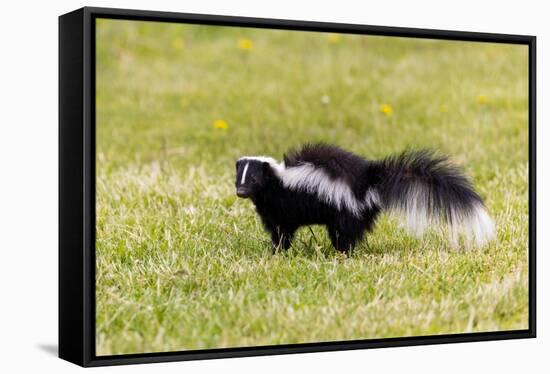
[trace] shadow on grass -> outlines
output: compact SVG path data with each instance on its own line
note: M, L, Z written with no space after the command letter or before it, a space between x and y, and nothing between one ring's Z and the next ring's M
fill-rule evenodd
M290 259L299 258L312 261L321 260L332 260L359 259L365 256L374 257L380 257L388 255L406 256L411 253L419 254L423 252L444 251L453 252L439 235L427 234L422 238L416 238L410 235L404 235L396 230L393 237L381 232L367 234L356 245L351 254L346 255L336 250L332 245L324 228L320 226L308 226L300 229L294 238L292 245L287 251L279 248L274 252L270 240L263 240L261 232L257 237L261 242L260 246L251 245L250 250L255 256L264 257L279 256Z
M308 240L303 240L296 241L286 254L291 257L302 256L308 259L330 259L335 257L340 258L357 258L365 255L380 256L397 253L407 253L411 251L418 251L421 246L421 242L412 238L408 238L404 243L402 239L397 241L384 238L373 238L372 233L371 236L365 236L361 241L357 243L355 247L350 254L346 255L336 250L328 240L323 240L312 242ZM285 253L285 251L280 251L277 253Z

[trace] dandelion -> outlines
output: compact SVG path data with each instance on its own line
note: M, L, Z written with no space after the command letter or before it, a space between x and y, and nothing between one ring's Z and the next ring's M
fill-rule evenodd
M338 34L329 34L327 37L328 41L333 44L337 44L338 43L342 40L342 36Z
M487 97L484 95L478 95L476 99L476 100L479 104L483 104L482 105L487 103Z
M240 39L238 42L238 48L242 50L248 51L252 50L253 46L252 42L250 39L246 39L246 38L244 39Z
M330 103L330 97L327 95L323 95L321 98L321 103L324 105L329 105Z
M227 122L226 121L221 119L216 119L212 124L213 128L223 130L227 130L229 126Z
M442 113L447 113L448 111L448 106L444 104L443 104L439 107L439 111Z
M184 42L183 38L179 37L177 37L172 41L172 45L173 49L178 50L182 50L184 47Z
M393 114L393 108L388 104L382 104L380 107L380 112L387 116L392 116Z

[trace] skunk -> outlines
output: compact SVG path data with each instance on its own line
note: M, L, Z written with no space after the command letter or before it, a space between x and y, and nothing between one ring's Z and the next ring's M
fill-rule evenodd
M383 212L396 213L402 218L409 231L419 236L428 227L442 223L448 227L452 246L456 248L462 236L466 246L482 246L495 237L494 225L485 207L484 203L462 171L446 157L427 150L409 151L380 160L368 160L333 145L319 143L304 145L300 148L286 153L281 163L268 156L241 157L236 163L236 195L242 198L250 198L254 204L264 226L270 234L274 248L289 249L295 231L301 226L317 224L326 226L332 244L338 251L349 252L362 237L373 229L378 216Z

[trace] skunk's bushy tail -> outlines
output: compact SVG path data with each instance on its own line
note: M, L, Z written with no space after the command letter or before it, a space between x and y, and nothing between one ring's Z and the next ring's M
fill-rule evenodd
M482 199L475 191L472 185L460 168L450 163L448 158L429 151L421 151L407 151L396 156L389 157L381 161L383 173L379 191L384 208L390 212L396 213L404 219L405 226L413 233L419 235L429 226L441 224L447 225L453 246L458 246L459 238L464 237L466 246L482 246L494 238L495 234L494 224L487 211Z

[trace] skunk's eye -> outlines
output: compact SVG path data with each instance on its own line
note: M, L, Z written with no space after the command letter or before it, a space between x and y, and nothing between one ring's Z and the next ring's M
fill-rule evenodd
M254 177L251 178L251 183L253 184L257 184L258 182L258 180Z

